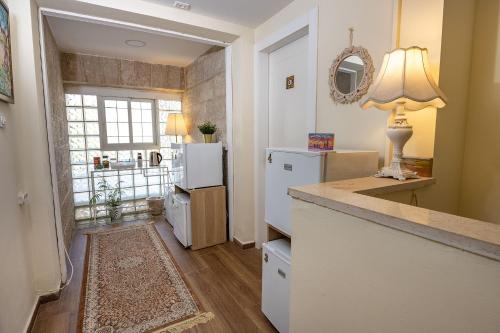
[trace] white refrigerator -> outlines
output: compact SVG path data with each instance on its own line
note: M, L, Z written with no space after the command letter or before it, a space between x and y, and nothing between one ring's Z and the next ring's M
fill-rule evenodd
M174 157L172 163L172 171L169 175L169 181L183 189L188 190L207 187L223 185L223 152L222 143L203 144L193 143L185 144L172 144L172 148ZM190 196L184 193L175 194L172 188L167 188L166 195L166 218L173 227L175 237L181 242L183 246L188 247L192 245Z
M292 237L291 216L291 199L288 195L288 188L290 187L352 178L356 178L374 175L378 169L378 151L361 151L349 150L323 151L319 152L296 148L267 148L266 152L265 197L265 222Z
M184 189L191 189L223 185L223 151L222 142L208 144L200 143L172 144L174 157L172 165L172 173L173 183Z

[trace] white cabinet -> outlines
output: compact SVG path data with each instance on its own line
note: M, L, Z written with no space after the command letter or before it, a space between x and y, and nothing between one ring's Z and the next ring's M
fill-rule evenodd
M289 331L289 311L291 259L291 252L290 241L286 239L280 239L263 244L262 295L262 311L280 333L285 333Z
M292 233L290 224L291 216L290 208L291 206L291 199L287 194L288 187L300 185L317 183L321 182L322 164L323 160L321 155L295 152L285 152L273 150L267 150L266 185L266 193L265 222L270 224L289 235Z
M183 193L173 194L173 198L171 208L171 216L174 234L177 239L185 246L183 247L188 247L192 245L192 235L191 212L190 199L189 195Z
M173 189L172 189L167 186L165 186L165 216L168 223L173 226L173 212L174 198L175 194Z
M372 151L363 151L343 150L324 152L314 152L302 149L268 148L266 152L265 209L265 222L290 236L292 235L291 220L291 199L288 195L288 187L319 183L321 182L363 177L375 174L378 168L378 152Z

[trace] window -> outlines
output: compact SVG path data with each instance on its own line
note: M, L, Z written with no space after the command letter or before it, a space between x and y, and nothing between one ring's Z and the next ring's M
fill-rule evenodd
M157 132L157 128L156 124L157 118L155 110L155 103L153 100L139 99L128 99L109 97L102 97L100 104L100 127L103 133L101 137L101 146L105 149L149 149L158 148Z
M153 136L153 104L149 101L139 101L135 100L131 102L132 126L132 134L134 143L154 143Z
M66 94L66 114L68 122L68 130L70 150L70 160L72 176L75 207L75 220L82 221L90 219L89 199L92 190L91 173L94 169L93 158L99 156L108 155L110 159L124 161L136 158L138 153L142 154L143 158L147 159L152 148L159 150L163 157L162 165L171 167L171 142L182 142L182 137L169 136L164 133L169 112L181 112L181 102L170 100L153 100L110 98L101 98L95 95ZM161 195L163 190L160 185L160 175L151 175L147 178L138 170L122 170L114 172L106 172L106 180L112 184L118 184L123 191L124 209L124 214L139 212L147 210L146 196ZM111 144L112 148L101 146L102 138L104 132L111 136L115 143ZM154 133L158 133L157 146L150 148L134 148L136 144L150 144L146 141L155 141ZM105 100L116 101L108 103L109 118L106 114L106 104ZM135 124L140 125L141 132L133 130ZM120 124L128 124L128 133L123 125L120 131ZM107 127L108 118L111 125L111 132ZM103 109L98 111L98 104L103 105ZM105 132L102 128L102 123L106 125ZM150 129L153 134L151 140ZM151 116L147 114L148 109ZM101 216L106 213L102 211Z

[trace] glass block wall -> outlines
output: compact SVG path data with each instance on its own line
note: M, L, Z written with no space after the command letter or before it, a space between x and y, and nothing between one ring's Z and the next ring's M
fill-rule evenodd
M144 161L148 159L150 150L134 150L104 151L100 150L99 115L97 104L97 95L66 94L66 107L68 123L68 128L75 208L75 220L82 221L90 219L91 215L89 200L92 192L91 172L94 171L93 158L99 156L108 155L110 159L115 158L119 161L125 161L136 158L138 153L142 154ZM159 173L155 175L154 171L150 171L146 178L141 170L122 170L118 171L94 172L96 188L99 179L105 178L110 184L120 186L123 192L122 198L124 202L124 213L130 213L143 211L147 209L145 198L149 196L162 195L163 189L160 185L162 180ZM163 157L162 166L171 168L171 151L170 146L171 142L182 142L182 137L163 135L169 112L181 112L181 101L157 100L158 121L157 125L160 138L160 152ZM101 210L97 217L107 215L102 204L98 209Z

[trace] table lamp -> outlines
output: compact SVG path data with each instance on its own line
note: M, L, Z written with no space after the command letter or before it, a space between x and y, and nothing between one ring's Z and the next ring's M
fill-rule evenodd
M176 144L177 142L177 136L183 136L187 135L187 131L184 119L182 113L170 113L168 116L167 121L167 125L165 130L165 134L168 135L174 135L176 138Z
M390 166L384 168L377 173L376 177L391 177L400 180L411 178L418 178L416 173L404 168L402 161L404 144L411 138L413 131L412 126L408 123L405 113L407 111L417 111L429 107L443 108L446 104L446 98L433 79L430 73L427 49L414 46L406 49L399 48L385 54L382 66L377 78L371 90L361 103L363 109L374 107L383 110L396 110L396 115L393 123L387 127L387 135L393 145L393 154Z

